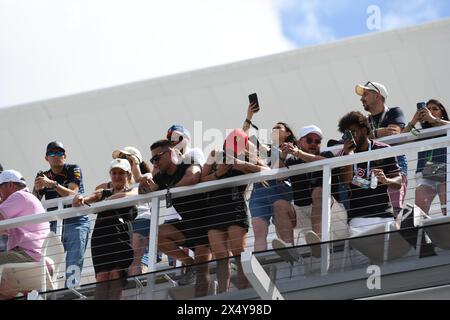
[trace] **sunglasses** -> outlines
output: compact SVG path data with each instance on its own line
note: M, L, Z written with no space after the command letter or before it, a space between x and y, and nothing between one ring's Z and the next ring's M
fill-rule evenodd
M321 139L317 139L307 138L306 140L307 144L312 144L313 142L317 145L320 145L322 140Z
M380 89L370 81L368 81L364 86L366 87L371 86L380 94L381 94Z
M150 163L154 165L155 164L160 160L163 155L169 151L170 150L165 150L167 151L164 151L160 153L155 155L150 159Z
M47 154L46 155L51 157L55 157L56 156L61 157L65 155L65 152L61 151L57 151L55 152L47 152Z

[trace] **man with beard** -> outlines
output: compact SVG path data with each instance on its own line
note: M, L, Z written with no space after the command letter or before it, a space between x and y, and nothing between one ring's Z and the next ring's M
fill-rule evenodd
M379 138L392 135L400 134L405 127L406 119L401 108L397 107L388 107L386 104L388 93L386 87L380 83L368 81L363 85L356 85L355 90L356 94L361 96L361 101L365 111L370 113L368 118L371 131L369 138ZM407 174L408 176L407 160L405 155L401 155L396 158L401 169L402 179L402 187L399 189L388 188L388 190L395 215L397 216L403 207L407 189ZM398 221L402 220L400 215Z
M320 242L322 215L322 171L317 172L311 172L290 177L293 192L294 204L292 210L288 211L279 212L275 214L275 224L278 235L282 239L275 239L272 244L274 249L282 249L290 244L294 245L294 236L293 232L295 228L304 227L309 225L309 220L312 227L311 231L306 232L305 239L308 244ZM283 144L280 148L282 150L280 168L285 164L289 166L311 162L333 157L334 155L330 152L320 152L320 148L323 137L321 129L313 124L302 128L299 134L299 139L295 144L287 143ZM291 255L291 257L283 257L288 260L298 260L298 253L294 250L280 250L276 251L281 255ZM316 257L320 257L320 250L319 246L312 246L312 254Z

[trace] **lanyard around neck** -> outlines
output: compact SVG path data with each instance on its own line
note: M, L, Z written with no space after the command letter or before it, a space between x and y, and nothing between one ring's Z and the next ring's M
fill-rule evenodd
M380 119L377 126L376 127L372 115L370 116L371 124L373 130L379 129L381 124L384 120L389 109L389 108L385 106L384 109L384 110Z
M366 175L367 179L369 179L370 171L370 161L368 161L367 164ZM368 149L369 153L372 149L372 143L373 142L369 141L369 145ZM357 172L357 164L354 164L354 174L358 173Z

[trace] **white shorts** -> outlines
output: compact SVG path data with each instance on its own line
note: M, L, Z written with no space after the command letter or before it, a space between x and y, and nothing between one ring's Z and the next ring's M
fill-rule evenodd
M420 172L416 174L416 187L422 186L426 186L432 188L434 192L438 192L437 186L441 183L430 179L423 178L422 173Z
M330 229L332 234L331 237L332 240L347 238L348 235L347 213L342 204L333 199L331 209L331 224ZM305 231L312 229L311 218L312 205L306 206L301 207L294 204L294 208L296 213L296 224L295 229L301 229Z

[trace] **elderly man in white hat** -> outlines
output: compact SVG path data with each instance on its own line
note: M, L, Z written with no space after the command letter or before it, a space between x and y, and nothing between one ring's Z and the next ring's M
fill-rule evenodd
M320 242L322 211L322 172L311 172L290 177L294 198L294 203L293 210L276 213L275 218L275 223L278 235L282 239L275 239L272 244L274 249L281 249L290 245L294 245L294 236L293 232L295 228L307 228L310 226L312 230L305 233L305 239L307 243L315 243ZM295 145L291 144L285 144L281 146L282 153L281 157L286 158L285 165L289 166L311 162L333 157L334 155L330 152L320 152L323 135L322 130L313 124L302 128L299 134L299 139ZM294 250L279 250L277 251L285 260L294 261L299 260L299 254ZM319 246L312 246L312 252L314 256L320 256L320 250Z
M5 170L0 175L0 220L4 220L9 219L43 213L45 212L41 203L27 188L25 180L20 172L13 170ZM18 226L7 230L8 237L7 252L0 252L0 265L8 263L29 262L39 261L41 258L41 247L50 230L48 222L43 222ZM7 298L15 297L18 292L13 286L5 281L1 281L0 286L0 297Z

